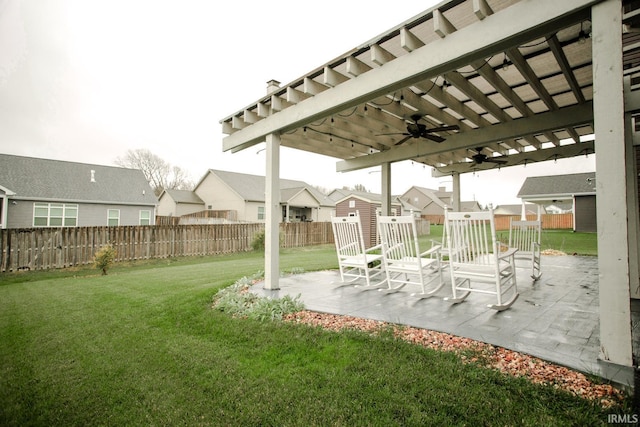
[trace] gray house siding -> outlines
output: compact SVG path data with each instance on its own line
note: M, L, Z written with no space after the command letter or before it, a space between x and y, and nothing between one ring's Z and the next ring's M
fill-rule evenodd
M33 227L33 201L14 200L9 202L12 206L8 209L7 224L7 228L24 228Z
M119 225L123 226L140 225L140 211L150 211L150 225L154 225L155 213L153 208L137 206L119 205L105 205L83 204L79 206L78 217L78 226L108 225L108 210L119 210Z
M150 215L150 225L155 224L155 208L148 206L141 206L119 205L115 204L109 205L66 202L66 204L77 205L78 209L77 226L104 226L108 225L108 210L113 209L119 210L120 218L118 225L140 225L140 211L149 211ZM13 200L8 213L7 224L7 228L29 228L34 227L34 221L33 216L35 203L58 203L58 202L23 200Z

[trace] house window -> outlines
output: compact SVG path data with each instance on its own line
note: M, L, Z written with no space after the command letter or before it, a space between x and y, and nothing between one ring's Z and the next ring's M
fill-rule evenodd
M355 200L349 200L349 208L355 208Z
M140 211L139 220L139 225L151 225L151 211L147 210L142 210Z
M258 209L258 215L257 219L260 220L264 220L265 218L265 207L263 206L259 206Z
M108 212L107 225L110 226L118 226L119 224L120 214L120 210L118 209L109 209Z
M78 210L78 205L76 204L48 203L34 203L33 223L34 227L73 227L77 226Z

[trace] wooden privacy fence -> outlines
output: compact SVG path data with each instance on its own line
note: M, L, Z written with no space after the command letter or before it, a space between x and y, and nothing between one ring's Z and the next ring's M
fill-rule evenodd
M95 254L103 245L112 244L117 253L116 262L182 256L197 256L244 252L252 249L251 245L257 234L264 231L264 224L254 223L224 224L156 226L78 227L11 229L0 230L0 272L60 268L91 264ZM310 223L281 224L282 241L281 246L287 248L310 245L332 243L333 237L330 223Z
M567 213L565 214L545 214L541 215L542 225L542 229L573 229L573 213ZM496 215L495 218L496 230L509 230L510 218L514 218L516 220L520 220L520 215ZM427 219L433 224L441 225L444 224L444 215L423 215L422 218ZM537 220L537 215L527 215L527 220Z
M330 222L293 222L289 223L280 223L280 231L282 234L281 246L285 248L302 247L330 243L334 243L332 227Z

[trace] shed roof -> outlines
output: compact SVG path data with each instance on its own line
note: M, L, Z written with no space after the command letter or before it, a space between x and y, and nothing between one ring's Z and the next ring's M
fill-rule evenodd
M596 193L595 186L596 175L594 171L589 173L583 173L560 175L530 177L526 178L518 194L519 198L537 198L542 197L547 198L560 199L577 195L593 195Z
M146 205L153 206L157 204L157 198L141 170L100 165L0 154L0 186L4 187L14 193L13 198L62 202L80 202Z
M341 190L343 195L340 199L336 200L336 204L343 201L353 197L360 199L367 202L372 203L378 204L382 203L382 195L378 193L366 192L367 191L345 190ZM396 205L400 204L396 197L392 197L392 204Z

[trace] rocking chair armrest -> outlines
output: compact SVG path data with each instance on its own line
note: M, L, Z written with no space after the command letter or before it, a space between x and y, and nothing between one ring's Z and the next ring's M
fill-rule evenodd
M503 242L499 241L497 242L498 248L501 252L507 251L510 248L512 248L507 244Z
M369 253L369 252L377 250L381 250L382 248L382 244L377 244L379 245L376 245L366 249L365 252L365 253Z
M509 248L505 251L500 253L498 257L498 259L504 259L513 256L518 250L518 248L512 247L507 247Z
M345 249L353 247L358 245L358 242L352 242L340 247L340 249L341 251Z
M442 247L442 246L438 244L433 246L428 250L420 254L420 257L424 257L425 256L439 253Z

